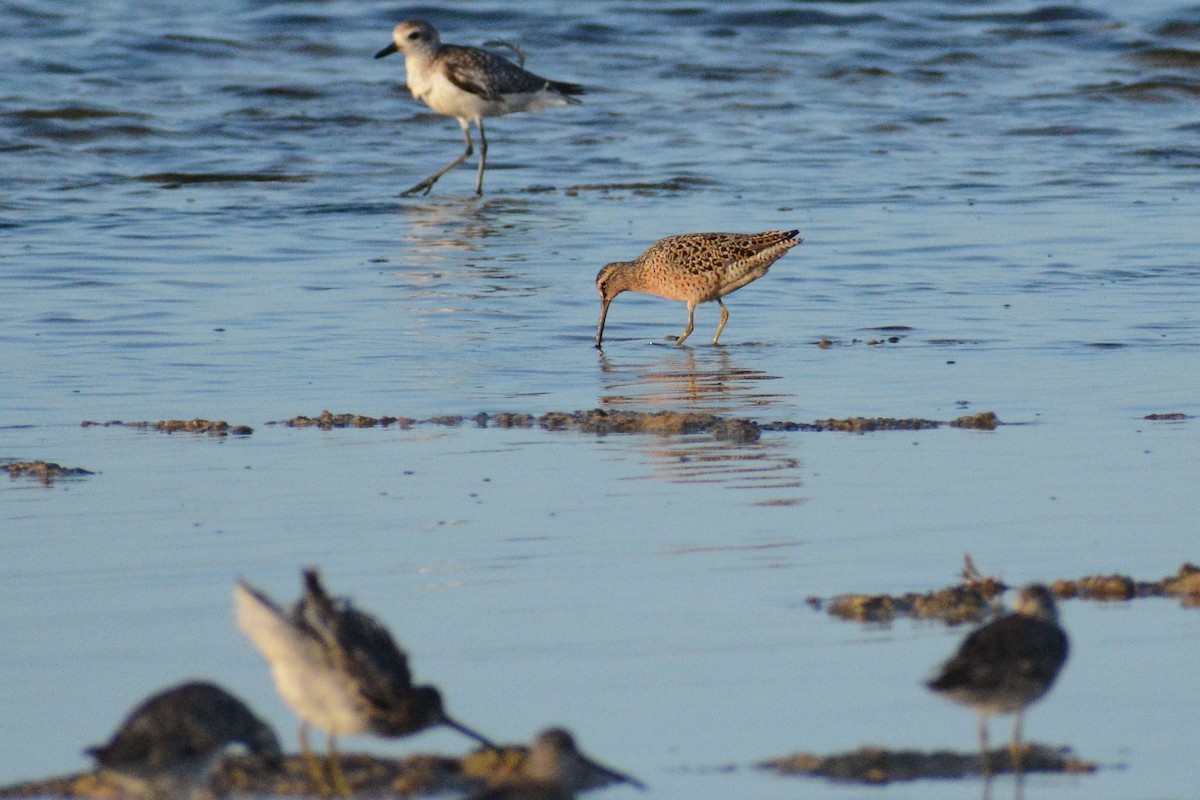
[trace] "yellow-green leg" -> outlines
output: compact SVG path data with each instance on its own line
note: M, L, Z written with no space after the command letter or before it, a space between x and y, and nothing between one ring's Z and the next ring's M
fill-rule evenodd
M333 791L325 778L322 766L310 747L307 734L308 728L307 723L302 723L299 734L299 740L302 756L309 773L310 778L320 795L324 797L333 797Z
M689 301L688 306L688 322L686 330L676 340L676 345L681 345L690 335L693 331L694 327L694 316L695 304Z
M716 345L729 316L728 310L724 305L722 300L718 298L718 302L721 308L721 315L719 324L711 344Z
M985 783L990 781L991 773L988 754L988 722L986 714L979 714L978 737L980 749L980 769Z
M1022 733L1023 711L1016 711L1011 746L1011 755L1013 771L1015 775L1020 776L1021 772L1022 738Z
M333 790L336 795L343 797L348 797L353 793L342 769L336 748L334 736L330 735L328 738L329 748L329 758L330 772Z

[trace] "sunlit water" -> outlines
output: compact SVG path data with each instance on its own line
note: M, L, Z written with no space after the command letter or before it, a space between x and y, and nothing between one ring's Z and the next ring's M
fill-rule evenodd
M0 489L0 784L84 768L81 747L104 738L135 700L187 675L214 678L245 698L291 739L296 723L231 620L230 589L240 575L285 598L299 592L298 567L320 564L330 585L377 613L410 649L417 677L440 683L456 716L498 740L524 740L549 723L570 726L588 751L650 783L654 797L976 797L972 781L853 789L756 773L752 761L801 749L973 747L974 719L920 686L962 633L906 623L870 631L808 609L808 595L933 588L955 581L963 553L1011 583L1116 571L1157 579L1197 556L1198 424L1144 421L1149 412L1196 412L1200 386L1200 9L1171 3L838 3L447 5L331 3L5 3L0 122L0 458L49 460L99 473L48 487L21 478ZM1165 600L1123 606L1063 603L1074 652L1056 689L1029 714L1029 737L1070 746L1106 767L1095 777L1031 779L1027 797L1130 798L1194 796L1197 615ZM588 85L585 105L490 121L485 197L473 197L474 163L449 174L423 199L397 194L461 152L458 127L406 97L401 59L371 60L397 20L419 13L455 42L518 41L539 74ZM592 408L701 410L767 422L861 415L947 418L990 409L1012 424L994 432L770 433L756 443L428 426L324 432L263 424L320 410L414 416ZM603 354L591 347L598 310L594 273L671 232L799 227L807 241L734 297L721 348L708 346L718 311L704 305L687 348L669 346L687 321L683 304L624 294L611 307ZM84 420L193 418L200 415L255 427L252 437L223 439L78 426ZM384 754L466 748L451 732L399 743L353 742Z

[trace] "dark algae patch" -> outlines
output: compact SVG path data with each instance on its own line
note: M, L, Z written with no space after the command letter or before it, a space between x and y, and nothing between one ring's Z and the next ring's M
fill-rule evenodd
M530 748L513 744L492 750L481 748L460 758L439 755L417 754L400 759L349 753L340 754L339 759L347 781L356 797L402 797L436 795L463 795L521 780ZM316 797L322 795L301 755L286 755L278 770L271 770L260 759L245 755L228 754L218 765L208 786L217 797L237 796ZM108 772L93 771L0 787L0 798L60 797L99 800L119 800L130 795ZM613 781L597 774L585 789L601 788Z
M944 426L992 430L1002 424L992 411L960 417L947 422L921 418L865 417L828 418L809 422L782 420L765 422L692 411L639 411L592 409L571 411L553 411L538 415L518 412L478 413L470 417L459 415L439 415L424 419L402 416L323 412L315 416L301 415L265 423L266 425L327 430L353 428L397 428L406 430L418 426L459 427L469 422L477 428L526 429L538 428L548 431L572 431L601 436L611 434L639 434L676 435L709 434L718 440L745 443L757 441L763 432L838 432L859 433L932 429ZM222 420L196 418L191 420L135 421L83 421L81 427L124 427L170 433L181 432L204 433L216 436L253 434L253 428L246 425L234 425Z
M1 465L12 480L24 477L36 479L44 485L51 485L56 479L80 477L95 474L91 471L77 467L65 467L56 463L39 460L35 461L26 461L8 462Z
M997 578L980 574L968 556L963 573L963 583L932 591L900 594L844 594L827 599L808 597L809 606L849 621L885 624L904 617L920 620L939 620L950 625L981 622L1000 612L999 598L1009 587ZM1185 562L1176 573L1155 581L1139 581L1125 574L1052 580L1048 585L1057 599L1079 599L1101 601L1125 601L1148 597L1176 597L1186 608L1200 607L1200 566Z
M877 747L863 747L855 751L821 756L804 752L766 760L755 765L761 769L771 770L783 775L814 776L841 782L880 785L893 782L926 779L958 779L982 775L980 755L944 751L924 752L912 750L893 750ZM1094 773L1097 768L1096 764L1081 760L1069 748L1029 743L1022 746L1019 760L1021 772L1066 773ZM1014 772L1011 750L1006 746L988 752L988 766L992 773Z
M315 417L299 416L266 424L294 427L315 427L320 429L390 427L406 429L421 425L457 427L470 420L477 428L539 428L549 431L573 431L596 435L621 434L647 434L670 435L708 434L719 440L753 443L764 432L812 432L835 431L858 433L939 428L943 426L992 430L1002 424L992 411L961 417L948 422L918 418L862 417L832 418L808 422L786 420L763 422L742 418L730 418L702 412L664 410L651 412L619 410L592 409L571 411L551 411L538 416L527 413L508 412L492 413L480 412L471 417L452 415L435 416L424 420L403 416L376 416L325 411Z
M878 623L889 623L902 616L920 620L939 620L950 625L981 622L996 613L998 599L1009 587L994 577L981 574L968 555L962 573L963 583L929 592L911 592L901 595L875 594L848 594L836 596L828 600L812 597L808 598L808 603L818 610L824 608L829 614L851 621Z
M116 420L102 422L88 421L81 423L81 427L127 427L142 430L153 430L168 433L182 432L203 433L218 437L230 435L245 436L252 434L254 429L246 425L232 425L222 420L209 420L201 418L188 420L166 420L154 422L143 421L127 422Z
M400 760L357 754L341 754L340 760L348 784L358 796L414 796L466 791L472 788L466 781L458 759L436 756L416 755ZM218 797L233 795L276 796L322 796L300 755L285 757L279 771L270 771L256 758L232 755L222 760L213 775L209 786ZM60 797L99 800L117 800L128 797L128 792L108 772L95 771L0 787L0 798Z

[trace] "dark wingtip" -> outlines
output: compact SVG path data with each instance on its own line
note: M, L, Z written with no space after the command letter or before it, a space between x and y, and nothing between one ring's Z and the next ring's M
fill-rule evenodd
M318 569L310 567L302 571L304 585L306 593L322 598L328 597L327 593L322 585Z

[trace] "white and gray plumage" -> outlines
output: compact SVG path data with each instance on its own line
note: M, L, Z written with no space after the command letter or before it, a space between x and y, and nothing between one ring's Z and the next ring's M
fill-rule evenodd
M1021 591L1013 612L980 627L967 636L956 653L927 684L930 689L954 701L974 708L979 714L979 740L981 751L981 768L985 777L989 775L987 755L987 721L992 714L1015 713L1012 744L1013 770L1019 773L1022 719L1024 710L1049 690L1067 659L1069 647L1067 634L1059 624L1054 597L1046 586L1034 583Z
M472 800L571 800L577 792L623 782L645 791L646 786L636 779L593 760L580 752L571 734L562 728L550 728L540 733L535 740L518 778L510 782L494 787L474 796Z
M314 781L325 792L326 785L307 742L307 726L312 724L326 732L329 746L329 765L334 790L345 795L349 791L336 756L335 739L340 736L368 733L389 738L406 736L436 725L448 726L489 747L492 742L453 719L445 712L440 692L432 685L414 686L405 655L382 624L344 598L332 598L322 586L316 569L304 571L304 594L291 610L286 610L246 582L237 583L234 593L237 623L269 664L279 693L301 719L300 743Z
M475 123L480 135L480 158L477 175L476 194L481 194L488 147L482 119L517 112L537 112L546 108L580 103L574 96L584 94L584 88L576 84L550 80L532 73L494 53L474 47L442 44L438 32L432 25L420 20L409 20L396 25L392 34L393 42L375 54L377 59L400 51L404 56L408 87L413 97L424 102L438 114L456 118L464 134L466 149L462 155L404 193L429 192L439 178L474 154L469 125Z
M131 795L159 800L178 800L189 797L197 789L203 787L223 752L229 745L240 743L274 769L281 765L281 751L275 732L241 701L217 685L207 682L187 682L155 694L133 709L107 743L89 748L85 751Z

